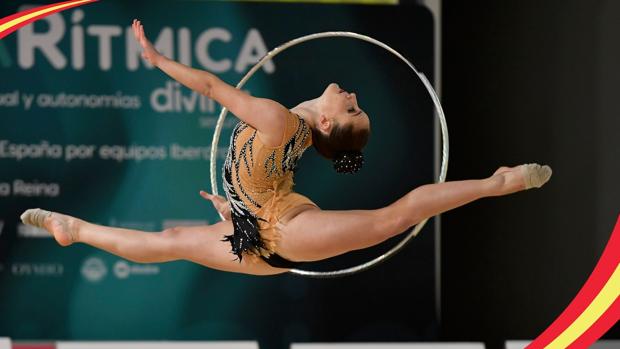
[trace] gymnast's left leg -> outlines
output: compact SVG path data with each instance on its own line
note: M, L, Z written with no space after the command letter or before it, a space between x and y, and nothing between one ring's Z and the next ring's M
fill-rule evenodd
M219 270L258 275L266 275L282 273L288 271L285 269L273 268L260 259L248 257L239 262L231 252L230 242L221 241L224 236L233 232L231 221L225 221L210 225L191 227L177 227L164 230L160 232L146 232L135 230L101 226L70 216L38 209L33 209L25 212L22 216L24 223L40 227L49 231L61 246L68 246L76 242L84 243L137 263L158 263L179 260L186 260Z

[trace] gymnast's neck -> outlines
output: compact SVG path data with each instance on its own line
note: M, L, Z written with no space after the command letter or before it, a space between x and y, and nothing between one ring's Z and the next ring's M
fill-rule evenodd
M307 123L310 128L315 129L316 121L319 116L319 107L318 105L319 101L319 97L314 99L305 101L290 109L294 113L300 116Z

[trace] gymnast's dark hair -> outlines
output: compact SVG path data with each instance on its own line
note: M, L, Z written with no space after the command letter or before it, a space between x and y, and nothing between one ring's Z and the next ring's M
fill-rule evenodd
M336 123L329 134L323 134L318 130L312 129L312 139L314 147L322 156L333 161L333 165L335 170L340 173L354 173L360 170L363 165L364 161L363 155L361 151L367 143L370 133L369 129L354 130L353 125L349 124L344 127Z

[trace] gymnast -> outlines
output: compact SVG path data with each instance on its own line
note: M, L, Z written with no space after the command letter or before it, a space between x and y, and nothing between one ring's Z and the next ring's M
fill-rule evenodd
M147 263L187 260L218 270L257 275L272 275L286 272L304 262L321 260L378 244L405 231L425 219L485 197L500 196L542 186L551 177L551 168L535 164L527 164L514 167L501 167L488 178L423 185L413 190L389 205L378 209L334 211L322 210L308 198L292 191L294 169L303 152L311 145L324 157L332 161L336 172L355 173L363 164L362 148L366 145L370 132L370 118L359 106L355 93L348 92L335 83L330 83L319 97L305 101L290 109L273 100L254 97L227 84L208 72L194 69L162 56L147 39L140 21L134 20L131 27L143 50L142 57L185 86L216 101L229 110L241 121L234 127L223 171L224 183L227 198L200 191L200 195L211 202L225 220L211 225L191 227L176 227L157 232L147 232L96 225L75 217L39 209L29 209L20 217L24 223L47 229L62 247L78 242L88 244L134 262Z

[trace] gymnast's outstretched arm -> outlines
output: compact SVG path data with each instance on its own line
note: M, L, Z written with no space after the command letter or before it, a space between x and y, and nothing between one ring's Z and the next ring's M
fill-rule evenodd
M275 146L280 145L284 132L286 116L289 112L287 108L272 99L254 97L224 82L216 76L206 71L192 68L170 59L160 54L146 37L141 21L134 20L132 26L136 39L143 49L142 57L174 79L189 88L218 102L240 119L258 130L260 138L268 144Z

